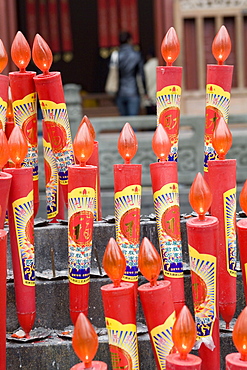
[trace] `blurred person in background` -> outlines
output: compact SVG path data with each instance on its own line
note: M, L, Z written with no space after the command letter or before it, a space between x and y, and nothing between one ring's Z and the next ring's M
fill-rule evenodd
M146 114L149 115L156 115L156 68L158 65L158 60L155 56L154 50L150 50L146 57L146 62L144 65L145 80L146 84L147 95L147 99L144 100L144 105L146 109Z

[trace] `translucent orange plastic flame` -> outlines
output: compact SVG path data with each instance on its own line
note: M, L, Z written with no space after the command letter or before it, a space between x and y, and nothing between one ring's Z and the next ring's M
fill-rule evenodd
M171 143L168 135L165 128L164 128L162 124L159 124L157 127L153 136L152 143L152 148L156 156L162 161L166 161L166 160L171 148Z
M34 39L32 51L32 57L35 64L44 74L48 74L53 60L53 58L51 50L45 40L38 34L37 33Z
M10 157L15 164L16 167L21 167L21 163L22 163L28 151L28 144L23 132L19 126L15 125L11 133L8 141L10 154Z
M130 163L137 151L138 147L136 136L130 124L126 123L123 128L119 136L118 143L118 149L119 153L126 163Z
M161 259L160 255L156 249L147 237L144 237L141 244L139 252L138 261L138 263L139 269L144 277L149 281L151 286L157 285L157 281L161 268Z
M229 55L231 51L231 40L227 30L225 26L223 24L215 37L212 44L212 52L219 65L222 65Z
M73 143L74 153L77 159L81 166L85 166L88 159L89 159L93 152L94 146L94 141L86 122L83 123L83 124L79 126L78 130Z
M8 143L6 136L3 130L1 128L0 130L0 169L2 169L9 159L10 157L10 155Z
M203 220L205 219L205 214L208 210L211 205L212 201L212 194L208 185L201 174L202 173L198 173L195 178L190 189L189 196L189 200L190 204L194 211L198 214L200 219Z
M174 344L176 348L180 354L180 358L184 360L187 358L187 354L190 352L193 347L196 340L196 326L192 316L187 306L183 306L183 307L179 313L172 330L172 337Z
M80 127L85 121L93 138L94 141L96 136L94 128L91 122L87 116L85 114L80 124Z
M246 180L242 189L240 193L239 200L240 206L247 216L247 180Z
M8 62L8 56L6 52L6 50L3 43L1 39L0 40L0 74L3 71L6 66Z
M246 361L247 361L247 305L243 310L238 317L234 326L232 338L235 346L240 354L241 354L241 360Z
M225 157L232 145L232 135L223 117L221 117L218 121L215 128L213 132L212 140L212 144L215 150L219 157L219 159L224 159Z
M114 287L119 287L120 285L121 280L126 268L126 261L123 253L114 238L110 238L110 239L105 250L102 263L105 271L114 284Z
M31 50L29 45L26 39L23 34L19 31L18 31L13 41L11 48L11 55L12 59L15 64L20 70L22 72L24 72L31 59Z
M98 337L91 323L83 313L80 313L77 319L74 329L72 340L72 345L74 350L76 354L80 359L80 360L84 362L85 368L91 368L92 364L91 363L97 351L98 347Z
M177 58L179 54L180 50L180 44L175 30L172 26L167 32L162 42L161 47L161 53L168 66L172 66L172 65Z
M13 104L12 106L13 100L12 102L12 97L10 89L9 90L9 94L8 101L7 105L6 118L8 122L13 122L14 118L13 109Z

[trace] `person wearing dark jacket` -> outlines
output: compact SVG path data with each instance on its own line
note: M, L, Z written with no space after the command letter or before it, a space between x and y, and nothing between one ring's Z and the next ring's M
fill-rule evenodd
M139 114L141 99L139 91L140 86L142 89L144 94L146 93L144 72L143 65L143 61L140 52L134 50L132 43L132 38L129 32L124 31L120 33L119 38L120 46L118 58L119 78L119 88L117 94L116 101L120 114L128 116L133 115L137 115ZM139 79L139 87L138 84L138 77Z

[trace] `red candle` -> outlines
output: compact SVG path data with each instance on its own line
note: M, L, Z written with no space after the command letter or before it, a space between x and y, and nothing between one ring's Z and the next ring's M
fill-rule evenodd
M247 345L246 347L247 341L246 342L247 334L247 307L245 307L239 316L235 323L233 331L233 336L232 334L234 344L238 351L238 353L232 353L227 355L226 358L226 370L240 370L247 369Z
M213 195L211 210L211 214L219 219L219 236L218 257L219 279L219 303L220 313L223 319L226 323L226 327L229 328L229 324L234 315L236 307L236 279L237 275L236 266L236 232L235 228L236 216L236 159L224 159L231 146L232 140L232 136L230 130L222 117L218 122L214 131L212 139L212 143L216 152L219 156L219 160L208 161L208 182Z
M0 262L1 266L0 275L0 288L1 292L0 297L0 369L6 369L6 287L7 257L7 232L4 230L0 230L0 247L1 251L0 256ZM0 184L2 184L1 181L1 176L0 179Z
M140 232L140 218L141 196L141 174L142 166L139 164L131 164L130 162L136 153L138 146L136 136L132 128L129 123L126 123L121 131L118 142L118 150L125 162L124 164L115 164L114 168L115 216L116 240L123 252L126 260L126 270L123 276L123 281L134 283L136 290L138 285L138 259Z
M241 220L237 222L237 223L238 244L240 256L240 260L242 272L242 277L244 289L245 299L246 305L247 303L247 276L246 272L247 266L247 219L241 219ZM239 199L239 202L242 209L245 213L246 215L247 209L247 179L241 191Z
M10 154L7 139L5 134L3 130L1 128L0 131L0 184L1 188L0 199L0 229L4 229L4 225L7 207L12 177L10 174L2 172L2 170L6 164L9 158Z
M148 329L151 343L156 363L157 369L165 369L166 363L166 358L171 352L173 348L172 330L175 320L175 313L172 299L171 284L169 281L157 281L161 268L161 257L150 241L145 237L141 243L138 261L139 268L141 272L149 282L138 287L139 294L143 311Z
M195 319L197 330L197 340L196 347L199 348L199 354L202 359L202 370L215 369L220 369L220 348L219 325L218 300L217 252L218 244L218 231L219 223L216 217L205 215L211 204L212 199L212 195L206 182L200 173L198 173L192 185L189 196L190 203L195 212L199 215L187 220L187 232L189 251L191 274Z
M139 369L139 362L137 336L135 298L135 293L134 284L132 283L120 282L125 271L126 265L126 261L123 253L115 240L111 238L106 248L103 259L103 268L113 283L101 287L106 326L108 333L108 338L110 350L112 367L113 370L122 369Z
M204 148L204 172L205 178L207 181L208 161L217 159L217 155L212 144L212 138L213 132L220 117L224 118L226 122L228 121L230 100L230 95L232 82L233 66L231 65L223 65L223 64L231 52L231 41L229 35L225 26L221 26L220 30L215 37L212 46L212 52L219 65L207 65L206 90L206 118L205 125Z
M64 94L60 72L48 72L52 62L52 54L50 48L40 35L38 33L35 37L33 45L32 54L33 60L36 65L43 73L33 78L39 99L43 117L48 133L53 152L56 160L60 183L61 183L64 195L64 200L67 206L68 194L68 166L74 164L74 158L70 128L67 110L64 98Z
M5 130L6 116L7 105L8 97L8 92L9 80L8 76L4 75L1 74L8 62L8 57L3 43L1 39L0 40L0 129L1 129Z
M96 333L91 323L83 313L80 313L76 321L72 339L72 346L74 350L77 355L83 362L75 365L70 370L80 370L84 369L99 370L107 370L107 366L106 363L99 361L92 361L92 360L96 353L98 348L98 338Z
M28 42L20 31L18 31L12 43L11 52L12 60L19 69L19 71L9 73L9 78L13 104L14 121L22 130L28 142L28 152L24 160L23 167L31 167L33 171L34 207L34 217L36 216L39 206L38 166L38 147L37 124L37 96L33 79L37 72L26 71L26 68L30 61L31 57L31 51Z
M46 202L47 216L48 220L53 220L50 222L56 222L60 219L64 219L64 207L63 194L60 188L57 166L54 154L52 150L50 141L46 126L42 119L43 135L44 162L45 177L46 191Z
M92 155L90 157L87 162L88 165L92 165L97 167L97 173L96 192L96 196L95 200L96 200L95 204L94 219L96 221L98 221L102 219L101 199L100 188L100 173L99 160L99 156L98 141L95 140L95 131L91 122L88 118L87 116L84 116L81 122L82 125L85 121L94 139L94 147Z
M178 153L178 139L180 116L181 85L182 83L182 67L178 67L172 65L179 55L180 49L180 44L175 30L172 26L166 34L162 42L161 51L163 57L167 64L166 66L160 66L156 67L157 101L157 124L162 124L167 131L169 137L171 142L171 149L168 158L169 161L177 161Z
M15 126L10 136L9 141L10 156L17 168L6 168L4 171L12 175L12 180L9 197L8 212L10 238L15 291L17 316L20 324L25 333L28 338L35 320L35 272L34 237L33 194L32 167L21 167L21 163L25 157L28 150L28 145L23 133L19 126Z
M182 259L182 248L180 228L180 212L179 201L178 182L177 163L174 161L166 161L171 146L169 138L163 125L158 125L152 140L152 144L153 150L160 162L150 164L150 169L156 218L159 242L162 259L163 274L165 279L171 282L173 301L177 314L183 306L185 301L184 292L183 262Z
M179 353L169 354L166 359L166 370L200 370L202 360L198 357L189 353L194 345L196 338L196 327L194 321L190 312L188 308L184 305L179 314L176 320L172 330L172 337L174 344L176 348Z
M70 305L70 314L74 325L80 312L88 314L88 302L89 292L90 272L93 226L96 185L97 167L85 164L92 153L94 146L93 138L85 122L79 129L74 140L74 149L76 158L80 164L78 165L69 166L68 205L68 236L69 258L69 283Z

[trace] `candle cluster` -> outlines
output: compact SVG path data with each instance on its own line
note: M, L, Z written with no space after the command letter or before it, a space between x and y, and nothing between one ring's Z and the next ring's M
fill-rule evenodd
M232 135L227 125L233 67L224 65L231 49L231 42L226 29L223 25L213 41L212 51L219 65L207 67L204 176L198 173L190 189L189 199L191 206L198 216L189 218L187 222L187 231L195 323L185 303L177 164L182 74L182 67L172 66L179 54L180 44L174 28L170 29L165 36L160 49L167 66L157 67L157 127L152 138L152 148L158 160L150 165L150 169L159 245L159 252L146 236L140 244L141 178L143 166L131 163L137 151L138 145L135 133L129 123L125 124L119 136L118 149L124 163L114 165L114 202L116 239L111 238L105 250L102 267L113 282L101 287L105 318L113 369L139 369L139 361L136 316L139 295L156 363L157 369L220 369L220 351L219 314L229 327L236 310L236 238L235 225L236 203L236 160L225 158L232 144ZM83 116L73 143L72 140L60 72L49 72L52 64L52 53L42 36L35 35L32 52L24 36L19 31L12 44L11 56L19 71L10 73L8 77L0 74L0 184L4 198L0 197L1 206L0 229L4 228L4 222L7 208L15 286L17 316L25 336L29 338L35 319L35 274L33 230L35 217L39 206L37 144L37 94L39 99L43 117L43 134L47 203L47 218L53 222L64 216L64 203L68 208L68 257L70 314L74 329L72 345L77 355L83 361L72 369L107 369L106 364L93 360L98 348L98 338L87 317L89 303L90 269L94 221L101 219L100 185L98 147L93 126L88 117ZM226 359L227 368L241 369L247 367L245 322L247 313L246 308L238 318L233 333L233 340L241 355L228 355ZM247 222L243 220L237 223L240 253L246 295L246 256ZM8 56L0 39L0 73L5 68ZM247 212L247 182L240 195L240 206ZM43 72L39 75L25 71L32 57L37 67ZM6 250L6 234L0 230L0 243ZM139 270L148 282L139 286ZM4 288L0 307L6 306L6 289ZM3 287L6 279L6 265L0 280ZM199 357L189 353L193 347L198 350ZM4 342L5 331L0 331L0 343ZM1 353L0 360L5 365L5 355ZM2 309L1 319L6 317L6 310Z

